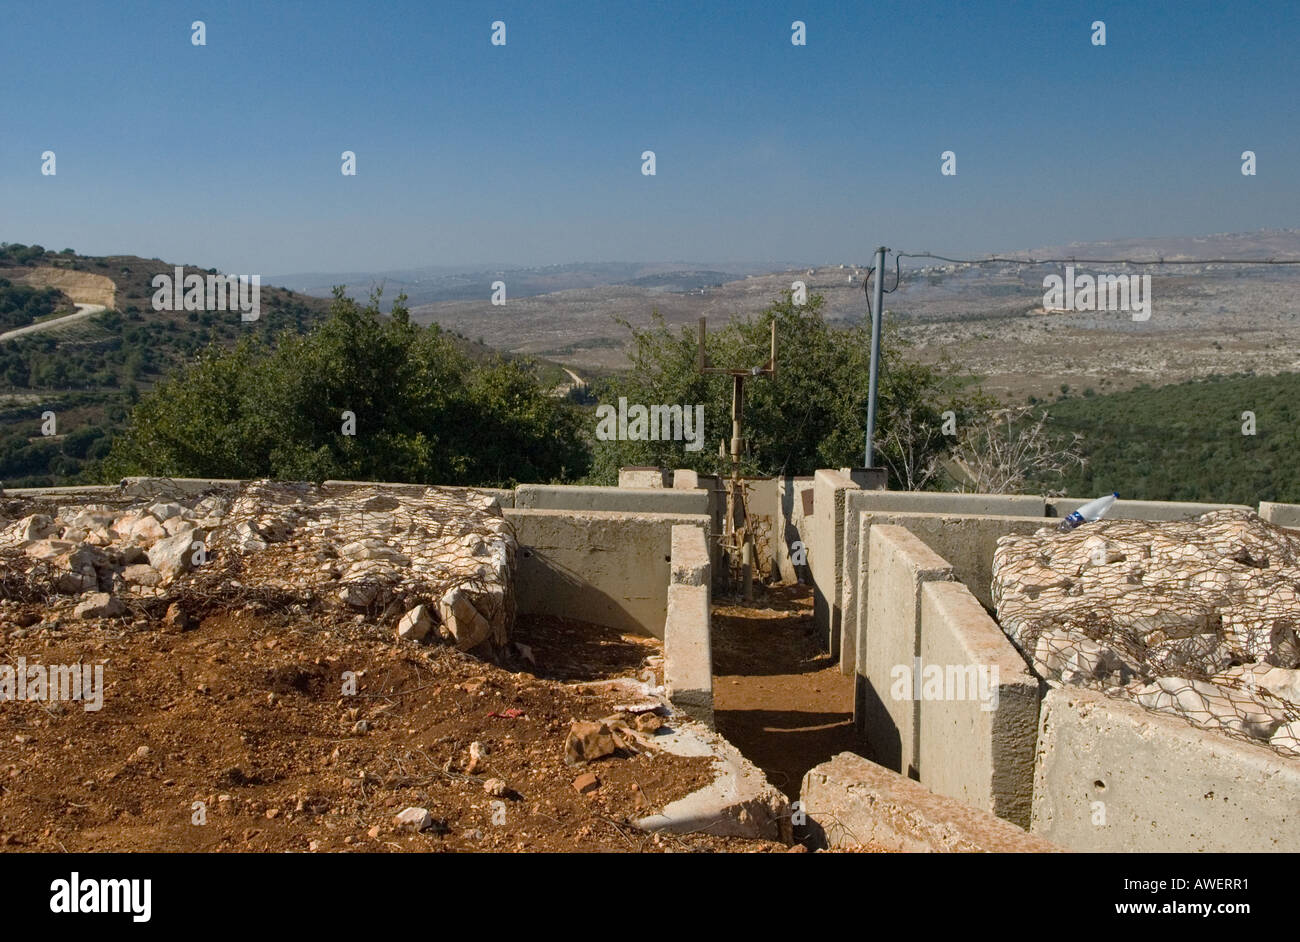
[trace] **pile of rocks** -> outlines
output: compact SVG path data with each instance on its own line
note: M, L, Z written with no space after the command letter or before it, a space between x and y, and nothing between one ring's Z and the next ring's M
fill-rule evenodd
M999 622L1006 633L1047 682L1084 685L1129 698L1153 710L1179 714L1197 725L1267 742L1287 753L1300 753L1300 535L1269 524L1247 511L1213 511L1194 520L1172 522L1102 521L1063 534L1051 529L1000 538L994 558L992 593Z
M420 640L440 635L464 651L488 642L503 645L514 617L513 576L516 540L494 497L472 493L456 494L444 490L365 487L332 492L311 484L255 482L227 491L188 498L71 505L0 521L0 577L10 598L21 595L16 586L69 598L83 617L113 617L135 600L229 597L253 589L304 605L363 612L395 621L401 638Z

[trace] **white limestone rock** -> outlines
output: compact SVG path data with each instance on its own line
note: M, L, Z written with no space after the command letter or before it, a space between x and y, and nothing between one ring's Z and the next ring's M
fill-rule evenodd
M396 631L398 639L417 641L425 639L433 629L434 621L426 606L421 604L404 614L398 623Z
M26 543L44 539L54 534L57 529L54 519L45 514L34 514L23 518L12 524L4 531L3 542L8 545L20 546Z
M162 523L150 514L143 514L132 523L128 534L131 539L145 546L151 546L157 542L167 538L168 534Z
M191 571L194 567L195 549L194 544L203 542L205 534L197 529L185 530L154 543L148 553L149 564L160 573L163 583L169 583L182 573Z
M105 618L119 616L125 611L125 607L121 601L108 593L89 593L74 609L74 614L80 618Z
M155 587L161 584L163 580L162 574L147 564L133 564L125 567L122 574L125 581L130 584L148 587Z

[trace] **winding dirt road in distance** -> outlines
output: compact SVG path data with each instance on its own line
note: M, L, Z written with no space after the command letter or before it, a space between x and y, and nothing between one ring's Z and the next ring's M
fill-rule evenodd
M74 303L78 310L74 313L14 329L0 334L0 341L3 341L50 328L89 318L108 309L104 305L94 304Z

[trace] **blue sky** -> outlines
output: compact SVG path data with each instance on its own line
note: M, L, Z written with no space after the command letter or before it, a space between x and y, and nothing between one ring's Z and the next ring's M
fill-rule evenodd
M1300 225L1300 3L1180 2L688 2L144 3L8 3L0 20L0 75L5 89L0 143L0 239L97 254L130 253L242 272L350 271L493 262L525 265L604 260L862 260L880 243L911 251L984 252L1114 237L1193 234ZM357 177L339 174L343 150L357 152ZM1258 176L1240 174L1240 153L1257 152ZM955 150L958 174L940 176L940 153ZM40 175L40 153L57 153L57 177ZM207 46L190 45L190 22L206 22ZM505 20L507 45L490 45L490 23ZM1107 46L1092 46L1090 23L1106 21ZM657 154L657 176L642 176L640 153ZM807 46L789 42L795 19L807 23Z

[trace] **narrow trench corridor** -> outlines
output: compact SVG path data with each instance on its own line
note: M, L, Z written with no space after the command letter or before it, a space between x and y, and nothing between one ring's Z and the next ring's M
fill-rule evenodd
M862 753L866 744L855 735L852 719L853 678L841 675L838 665L821 648L813 623L812 589L807 586L755 586L752 602L717 596L712 609L712 647L715 715L718 731L765 772L770 782L792 799L797 798L804 772L844 750Z

